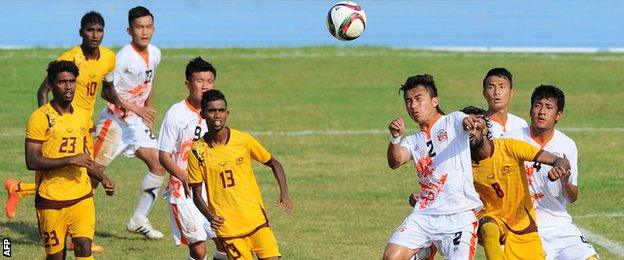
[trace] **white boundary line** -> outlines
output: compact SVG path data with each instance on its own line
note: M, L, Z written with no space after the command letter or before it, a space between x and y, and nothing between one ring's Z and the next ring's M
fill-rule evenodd
M210 53L211 59L312 59L338 57L384 57L394 53L399 53L402 57L417 58L456 58L461 55L459 58L481 58L487 55L496 55L506 57L510 57L532 55L531 57L536 59L557 60L574 60L607 62L616 61L624 61L624 55L620 52L596 52L603 55L595 56L580 52L481 52L477 51L458 53L461 49L455 51L445 50L432 50L395 47L391 48L384 48L364 50L356 48L332 49L325 50L321 49L306 49L288 48L276 50L268 48L266 49L255 49L251 52L241 53ZM55 59L59 54L47 53L36 53L23 55L22 59ZM187 60L192 58L192 55L178 54L163 55L163 60ZM8 60L15 59L15 52L9 50L0 56L0 60ZM223 49L207 48L199 51L210 52Z
M358 130L354 129L350 130L341 130L329 129L327 130L310 130L288 131L263 131L245 130L253 135L262 136L338 136L361 135L369 135L388 134L388 129L362 129ZM624 127L564 127L556 129L565 132L624 132ZM12 131L8 131L0 132L0 137L12 137L21 136L25 133L21 131Z
M603 237L603 236L592 233L590 231L580 228L579 228L582 234L591 242L593 242L608 250L609 251L614 254L621 257L624 256L624 247L621 245L608 239Z
M623 218L624 216L624 212L616 212L612 213L605 213L593 214L589 214L577 216L573 216L573 219L577 219L596 218Z

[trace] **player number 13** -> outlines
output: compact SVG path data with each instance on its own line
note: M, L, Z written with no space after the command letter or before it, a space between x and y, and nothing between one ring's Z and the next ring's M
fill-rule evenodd
M220 175L222 182L223 188L231 187L235 186L235 182L233 173L231 170L228 170L221 172Z

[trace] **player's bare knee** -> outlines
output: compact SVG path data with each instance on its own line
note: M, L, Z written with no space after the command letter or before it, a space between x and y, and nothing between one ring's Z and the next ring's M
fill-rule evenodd
M80 238L73 238L72 240L74 244L74 252L75 256L80 257L86 257L91 256L92 252L91 251L92 240L88 238L78 237Z
M189 253L192 258L197 259L204 259L206 256L206 250L204 241L200 241L193 243L189 244Z
M65 250L61 250L63 251L52 254L47 254L45 259L48 260L60 260L65 259Z
M596 254L593 255L588 257L587 256L586 260L599 260L599 256Z

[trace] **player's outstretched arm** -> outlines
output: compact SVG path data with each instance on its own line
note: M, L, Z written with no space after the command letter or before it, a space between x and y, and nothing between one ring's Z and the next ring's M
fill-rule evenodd
M462 124L463 128L465 131L474 130L482 130L486 127L486 123L484 119L480 116L474 115L468 115L463 119Z
M188 185L189 181L189 177L187 172L183 170L179 167L177 165L174 161L171 153L165 151L159 150L159 161L161 165L165 168L167 172L179 179L182 183L185 192L185 196L190 199L191 193Z
M202 196L202 185L203 184L199 183L191 186L193 194L193 201L196 206L204 216L208 219L211 224L211 228L216 231L219 230L220 226L224 223L224 219L220 216L218 216L211 214L207 206L207 204L204 200Z
M564 194L570 203L574 203L578 198L578 187L570 183L569 180L571 173L571 168L570 161L565 157L559 157L549 152L545 151L541 151L535 159L535 161L545 164L551 165L552 169L548 172L548 176L549 180L554 181L559 180L564 190Z
M401 137L405 130L405 125L403 119L399 117L391 121L388 127L391 137L390 143L389 143L387 151L387 158L388 166L392 169L396 169L409 161L411 156L409 151L407 149L400 146Z
M289 197L289 192L285 175L283 167L281 163L273 157L264 164L271 168L280 188L280 194L277 200L276 205L281 205L284 213L288 214L292 212L292 205L291 201Z
M41 84L38 90L37 95L38 106L40 107L47 103L48 103L48 94L50 91L51 90L48 83L46 79L44 79Z
M84 153L78 154L76 155L58 158L51 158L43 157L42 154L41 149L44 144L27 140L25 142L25 159L26 165L28 170L41 171L54 169L70 165L73 165L78 167L82 167L93 168L93 162L88 154Z
M106 100L106 101L124 109L128 111L132 111L144 120L147 125L150 129L154 122L155 118L155 110L148 107L141 107L136 105L121 98L119 98L112 82L108 81L104 81L102 90L101 97Z

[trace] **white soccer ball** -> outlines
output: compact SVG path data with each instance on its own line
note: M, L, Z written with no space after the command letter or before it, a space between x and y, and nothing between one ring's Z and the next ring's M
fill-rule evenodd
M361 36L365 29L366 25L366 16L364 11L361 6L356 3L349 1L343 1L332 6L328 12L327 17L327 26L331 35L340 40L345 41L351 41Z

